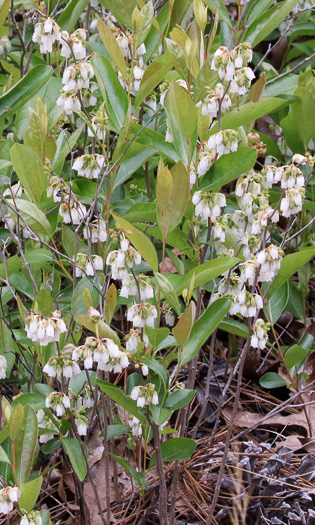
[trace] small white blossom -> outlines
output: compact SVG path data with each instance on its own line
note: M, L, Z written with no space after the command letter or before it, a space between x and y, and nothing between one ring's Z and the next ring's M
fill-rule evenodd
M6 356L0 355L0 379L5 379L6 377L7 361L5 357Z
M93 244L100 242L106 242L107 238L107 226L106 222L102 219L96 219L87 226L85 226L83 232L84 238L89 239L90 239Z
M215 193L198 191L193 194L192 202L195 206L195 215L200 218L203 222L209 218L213 220L221 214L221 208L226 206L226 200L224 195L220 193Z
M42 370L50 377L55 377L63 375L65 377L70 378L75 375L79 374L81 372L80 368L76 362L63 356L52 356L48 361Z
M0 490L0 513L7 514L9 514L13 509L13 504L18 501L18 500L21 496L20 488L16 487L11 487L7 486L9 487L5 487Z
M154 385L150 383L146 384L148 385L142 386L137 386L133 388L130 395L131 399L137 401L137 407L143 407L150 404L157 405L159 402L157 393L154 389Z
M127 335L126 336L126 349L127 351L132 353L137 351L138 345L142 342L141 339L141 331L136 329L135 330L131 330L129 334ZM149 340L146 334L143 334L143 340L145 347L149 347Z
M268 331L270 327L270 323L265 323L263 319L260 318L256 320L256 321L252 328L251 345L254 348L264 349L268 340Z
M132 435L135 437L141 437L142 435L142 426L140 422L136 417L131 417L133 418L129 419L129 424L131 428Z
M27 337L31 340L35 342L39 342L40 346L45 346L50 343L55 342L59 342L60 334L66 332L66 326L64 321L59 317L60 313L59 311L54 312L52 317L46 318L40 314L34 314L28 315L25 319L25 328L27 333Z
M46 18L48 19L43 19L35 25L34 32L32 36L32 42L39 43L40 47L40 52L44 54L49 53L53 51L52 47L55 41L59 40L60 34L60 27L56 24L52 18Z
M211 135L208 141L208 147L212 149L217 153L218 157L224 154L228 154L228 153L237 151L238 147L238 132L232 129L227 129L219 132L213 135Z

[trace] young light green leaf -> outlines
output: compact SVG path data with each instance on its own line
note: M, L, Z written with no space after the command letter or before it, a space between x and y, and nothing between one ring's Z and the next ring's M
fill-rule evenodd
M174 310L177 314L178 315L182 314L181 313L181 308L177 295L173 286L169 280L166 276L157 272L155 272L155 276L159 285L161 288L164 296L169 304Z
M109 324L110 324L112 320L116 308L117 298L117 290L114 283L112 283L109 287L107 293L106 292L105 305L104 311L105 313L105 319L108 325Z
M171 58L172 63L176 70L183 79L188 79L188 70L185 55L183 49L179 45L179 44L170 39L166 38L165 40L167 48Z
M126 410L141 421L142 424L147 424L147 419L142 413L137 406L137 403L128 396L124 394L122 390L118 387L106 381L101 380L97 380L96 382L100 389L108 395L113 401Z
M146 262L150 265L154 272L158 272L158 260L157 256L156 251L152 243L146 235L131 224L122 218L112 213L114 219L118 228L123 230L126 236L134 246L141 255Z
M193 327L189 338L183 349L179 354L179 365L182 367L198 354L199 350L226 315L230 308L230 300L223 298L217 300L210 305L196 322Z
M136 0L128 0L126 3L126 0L99 0L99 3L105 7L110 12L111 12L118 21L122 27L126 24L130 29L132 26L132 15L133 11L136 6Z
M43 476L38 476L38 477L26 483L22 483L20 487L21 492L21 496L19 499L19 507L26 512L31 512L37 501L41 488L43 480Z
M102 41L110 55L112 59L115 63L125 79L127 77L127 73L125 60L121 50L117 41L109 27L99 18L97 21L97 27Z
M154 10L152 0L150 0L141 8L139 15L138 20L141 20L141 24L136 27L134 31L136 38L135 42L137 50L144 41L149 33L152 23L154 16Z
M85 459L79 443L77 439L73 438L65 438L67 437L61 439L61 442L66 454L69 458L71 464L80 481L84 481L87 473L87 467Z
M169 99L170 107L183 134L187 139L195 135L197 128L197 120L198 120L196 107L192 99L187 90L180 86L173 79L170 83L168 92L166 96Z
M178 323L174 327L172 331L179 346L181 349L186 343L190 335L195 320L196 310L196 305L192 300L185 311L179 319Z
M162 232L166 237L168 233L174 230L181 220L185 212L189 196L190 185L189 180L189 175L182 161L178 161L172 168L170 172L166 167L162 172L160 176L158 171L157 188L157 221Z
M156 373L161 379L163 383L164 391L167 391L169 387L169 375L167 371L165 369L160 362L151 357L146 357L142 360L149 368L149 369Z
M42 194L48 185L47 176L44 172L43 168L43 164L34 150L22 144L14 144L11 149L10 152L11 161L24 189L25 189L33 202L39 203Z
M187 438L182 438L171 438L161 444L161 453L163 462L182 460L189 459L195 451L197 444L194 440ZM156 464L156 454L154 454L151 459L148 468L148 470L152 469Z

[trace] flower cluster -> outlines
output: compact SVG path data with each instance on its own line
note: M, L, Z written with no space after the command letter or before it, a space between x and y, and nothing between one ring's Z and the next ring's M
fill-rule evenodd
M122 280L122 287L120 291L120 296L127 298L130 296L136 296L140 294L139 300L144 301L147 299L153 298L154 296L153 288L150 282L150 278L145 276L146 275L141 274L136 277L136 282L132 275L128 274L126 278Z
M231 315L239 314L244 317L248 318L249 317L255 317L263 306L263 302L261 296L255 293L251 294L248 290L243 289L240 293L233 298L230 310Z
M255 76L253 72L247 65L252 59L252 49L250 44L245 42L236 47L230 52L228 48L224 46L220 46L215 53L211 63L211 68L218 72L220 79L231 83L230 88L232 93L237 93L240 95L244 95L249 90L251 81Z
M209 147L207 142L206 142L202 144L201 145L199 151L199 160L197 170L198 177L203 176L209 169L215 160L216 156L216 155L215 151L210 148ZM190 177L190 182L196 183L196 174L193 174L195 175Z
M277 273L280 268L280 264L283 256L283 250L275 245L271 244L264 250L260 251L257 255L257 261L261 266L259 273L258 280L262 282L269 282L275 277Z
M107 226L106 222L102 219L98 218L88 224L90 225L84 227L83 234L85 239L90 239L93 244L100 242L106 242L107 238Z
M0 379L5 379L6 377L7 361L5 357L6 356L0 355Z
M71 65L65 68L63 75L62 82L64 85L64 92L80 90L84 88L89 88L90 83L90 79L94 76L94 71L93 66L88 62L84 62L82 61Z
M141 337L141 331L136 329L132 330L130 330L129 334L127 334L125 338L126 340L126 350L131 353L136 352L138 348L138 345L142 342ZM146 334L143 334L143 342L146 348L149 346L149 340Z
M45 414L44 410L41 409L36 413L38 424L39 429L42 429L49 432L47 432L39 435L39 441L43 444L50 440L54 438L55 433L58 433L58 429L56 425L53 423L52 419Z
M42 521L41 516L39 511L33 511L29 513L23 515L20 522L20 525L42 525Z
M67 378L71 378L71 377L80 373L80 369L77 363L74 361L61 355L61 356L51 356L42 371L50 377L55 377L63 375L63 377Z
M220 193L214 193L208 192L198 191L194 193L192 198L192 202L195 206L195 215L205 222L210 217L212 221L221 214L221 208L226 206L226 200L224 195Z
M5 487L0 490L0 513L7 514L9 514L13 509L13 504L18 501L18 500L21 496L20 488L16 487L11 487L7 486L9 487Z
M45 346L53 342L58 342L60 338L60 334L66 332L66 326L64 321L60 317L61 315L59 311L54 311L52 317L47 318L40 314L32 314L28 315L25 319L25 326L28 338L35 342L39 342L40 346Z
M208 147L214 150L218 157L224 154L228 154L228 153L237 151L238 147L238 136L239 138L238 132L232 129L221 130L220 132L210 136L208 143Z
M81 277L85 275L91 276L95 276L95 271L103 271L104 265L102 257L97 255L93 255L89 256L88 254L78 253L76 261L75 273L76 277Z
M56 413L57 417L62 417L64 414L66 410L70 408L70 401L69 397L65 394L61 392L51 392L46 398L45 404L46 408L52 408Z
M148 303L139 303L141 304L136 304L129 308L127 312L127 320L132 322L134 328L138 327L142 328L146 326L150 327L154 327L154 321L157 317L157 310L155 306Z
M231 105L231 100L228 94L225 94L225 89L222 83L218 83L214 89L210 90L208 94L204 100L201 111L203 115L208 115L212 119L217 117L221 105L221 110L228 110Z
M268 340L268 331L270 328L270 323L265 323L263 319L259 318L258 318L252 328L253 334L252 332L251 339L251 346L254 348L264 349Z
M85 344L74 349L72 356L74 361L83 361L85 369L91 369L93 365L93 360L97 365L98 369L109 372L119 373L130 364L127 354L121 350L115 342L108 338L99 339L92 337L88 337L85 342Z
M155 386L151 383L146 384L148 385L142 386L135 386L131 392L130 396L133 400L137 401L137 407L143 407L146 405L152 405L150 404L157 405L159 402L158 395L155 390Z
M91 155L86 154L77 158L76 159L73 165L73 169L78 172L78 176L84 177L88 179L98 178L103 167L104 163L104 156L100 155L95 155L91 154Z
M142 426L140 420L135 417L131 417L128 422L131 428L132 435L137 438L142 436Z
M66 195L61 204L59 210L59 214L63 219L64 224L69 224L71 223L75 225L80 224L80 222L84 220L86 216L87 212L85 205L81 204L78 200L70 197L70 195Z
M141 254L134 249L126 238L123 238L120 244L119 250L110 251L107 257L106 264L111 266L112 278L116 280L123 280L128 278L128 272L127 268L131 268L135 265L139 265L141 262Z
M42 20L35 25L34 32L32 36L32 40L40 45L40 52L44 54L46 53L50 53L53 51L52 47L55 42L60 40L61 33L60 28L51 17L47 18Z
M285 191L285 197L281 200L280 209L284 217L289 217L298 213L302 210L303 202L305 195L305 188L301 187L303 188L297 189L289 189Z

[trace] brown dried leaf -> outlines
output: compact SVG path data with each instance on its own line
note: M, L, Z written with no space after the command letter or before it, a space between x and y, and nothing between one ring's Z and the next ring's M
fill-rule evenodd
M178 273L178 272L172 261L169 257L166 257L164 260L164 264L162 264L162 261L159 265L159 269L160 273Z

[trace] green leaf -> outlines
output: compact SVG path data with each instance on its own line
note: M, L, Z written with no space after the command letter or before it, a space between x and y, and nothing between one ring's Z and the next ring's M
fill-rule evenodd
M113 316L115 312L117 301L117 290L113 282L109 287L106 294L105 303L104 314L105 312L105 319L108 324L110 324L112 320Z
M181 313L181 307L174 288L172 284L166 276L157 272L155 272L155 276L159 285L160 286L167 301L177 314L178 315L182 314Z
M298 319L304 322L305 318L305 299L303 295L295 283L291 280L288 281L289 287L289 297L288 302L286 307L288 311Z
M137 472L128 461L121 457L110 453L110 456L125 469L126 472L135 480L137 485L142 486L144 473Z
M31 392L33 393L26 393L19 396L13 401L12 405L12 409L15 410L18 404L20 404L25 407L26 405L30 405L34 410L39 410L45 408L45 398L42 394L35 393Z
M123 230L126 236L134 246L136 250L140 253L143 258L151 267L153 271L158 272L158 260L157 256L156 251L152 243L146 235L131 224L122 218L112 213L114 219L118 228Z
M83 124L71 134L67 136L67 140L64 135L65 134L60 134L57 143L57 149L52 165L53 170L57 173L61 171L64 161L70 152L75 146L81 134L83 128Z
M288 282L285 282L272 296L268 302L266 306L264 306L264 310L267 320L271 322L272 324L276 323L285 309L287 305L289 294Z
M118 387L106 381L101 380L97 380L96 382L100 389L106 394L114 401L120 406L122 407L135 417L137 417L142 424L147 424L147 419L142 413L137 406L137 403L128 396L124 394L122 390Z
M122 162L115 178L114 189L120 186L128 179L148 160L155 154L157 153L157 149L149 147L144 146L135 141L139 149L132 157Z
M174 230L181 220L185 212L189 198L190 186L189 175L183 163L180 161L175 164L170 172L166 167L161 173L158 171L157 185L156 189L157 203L157 220L162 233L167 237L167 233Z
M172 331L175 338L178 344L182 348L186 343L190 335L195 320L196 310L196 305L192 300L189 305L185 311L179 319L178 323L174 327Z
M77 322L79 315L87 315L87 309L84 303L83 298L84 291L87 289L91 295L93 300L93 306L96 307L98 303L99 299L99 292L96 290L88 277L84 277L78 282L73 294L71 302L71 310L74 318Z
M195 451L197 444L194 440L187 438L171 438L161 444L161 453L163 462L182 460L189 459ZM148 470L152 469L156 464L156 454L154 454L151 459L148 468Z
M136 25L134 33L136 38L135 43L137 49L143 43L150 31L153 19L154 19L154 10L152 0L149 0L142 8L139 13L137 17L138 21L141 20L140 27Z
M51 317L54 310L55 310L53 302L51 295L46 288L42 288L37 295L36 294L35 300L37 303L38 307L38 311L42 314L47 317Z
M279 3L271 9L267 10L253 22L246 31L242 39L243 42L247 42L251 43L253 47L263 40L275 29L279 26L282 21L283 21L296 5L296 0L286 0L286 1Z
M67 255L71 258L73 258L75 254L75 246L77 242L77 253L87 253L87 246L83 239L77 234L77 241L75 232L70 228L72 227L66 226L63 222L62 227L62 244L65 251Z
M304 154L309 142L314 136L314 123L312 117L315 111L315 97L314 92L315 90L311 91L310 86L305 87L299 87L294 91L294 96L299 98L292 103L292 110L286 117L282 119L280 124L283 129L284 136L293 152L297 152ZM315 88L315 82L313 84Z
M172 64L170 56L168 52L166 52L150 63L146 69L144 74L142 78L140 87L135 99L135 108L137 108L145 98L152 93L156 86L162 82L166 74L172 68Z
M223 298L217 300L210 305L196 322L193 327L189 338L183 349L179 354L179 362L181 368L194 357L198 355L199 350L219 324L224 319L230 308L230 303L228 299Z
M5 22L9 11L10 5L10 0L4 0L1 2L0 15L0 27L1 29Z
M109 27L99 18L97 21L97 27L102 41L108 52L125 79L127 76L127 72L125 60L121 50L117 41Z
M182 87L173 80L170 83L168 92L166 96L169 99L170 107L182 132L187 139L195 135L197 128L197 109L192 99L187 90Z
M288 369L290 369L295 366L299 363L305 360L309 353L309 350L306 349L297 344L295 344L286 351L284 359L285 365L286 365Z
M211 167L208 173L204 177L200 186L201 189L205 191L212 191L217 192L225 185L252 169L255 164L257 156L257 152L255 149L247 147L240 147L237 151L226 155L222 155Z
M198 266L190 271L182 278L180 282L175 288L178 295L182 293L184 289L189 289L190 283L195 275L195 280L194 287L196 288L207 283L208 282L222 274L234 266L239 262L239 259L234 257L219 257L202 265Z
M129 425L125 425L121 424L119 425L109 425L107 428L107 440L109 440L118 437L127 433L131 430L130 429Z
M11 464L10 460L3 448L0 445L0 462L5 463Z
M118 336L116 332L110 328L107 324L102 321L98 321L96 324L91 322L88 315L78 315L77 320L85 327L95 334L97 329L100 338L109 338L113 340L116 344L120 346L120 341Z
M132 15L133 11L136 6L136 0L99 0L99 3L108 9L114 16L118 21L122 27L126 24L130 29L132 26Z
M156 373L161 379L163 383L164 391L168 391L169 385L169 375L167 371L165 369L160 362L151 357L146 357L142 360L149 368L149 369Z
M3 263L0 264L0 276L2 279L6 279L6 270L8 275L9 276L15 273L23 266L23 262L22 258L16 255L9 257L6 262L6 265Z
M71 33L76 24L79 19L80 15L84 12L90 0L70 0L65 8L62 12L57 21L62 30Z
M222 129L234 129L256 120L261 117L282 107L287 105L288 101L275 97L266 97L257 102L249 102L238 107L230 112L225 114L222 119ZM218 123L211 129L211 135L219 131Z
M20 487L21 492L21 496L19 499L19 507L26 512L31 512L36 504L38 496L39 496L43 480L43 476L40 476L26 483L22 483Z
M267 389L280 388L284 386L287 386L287 382L277 373L273 372L269 372L265 374L260 378L259 382L262 387Z
M305 265L315 254L315 247L308 247L286 256L282 259L280 269L275 279L272 284L267 296L268 299L272 297L273 295L282 285L287 280L298 271L298 269Z
M184 389L182 390L177 390L168 396L165 404L167 408L171 408L173 410L177 410L183 407L192 401L196 393L196 390Z
M38 234L42 233L43 234L49 235L52 233L51 226L44 213L39 209L35 203L22 199L16 199L15 202L16 208L20 213L22 217L30 227L32 229ZM11 215L15 216L14 211L10 210Z
M69 458L72 466L80 481L84 481L87 473L87 467L85 459L79 443L77 439L73 438L61 438L61 442L65 451Z
M10 437L14 442L18 429L22 426L24 417L24 408L22 404L18 403L14 411L11 415L9 423L10 429ZM6 409L8 403L5 397L3 403ZM11 405L10 410L12 410L12 406ZM6 419L8 419L7 416Z
M170 39L165 38L166 46L171 58L172 64L176 70L179 74L181 78L186 79L188 78L188 70L185 55L183 49L179 45L179 44Z
M23 423L20 424L15 435L15 464L17 480L19 485L27 482L36 456L38 444L37 442L38 436L38 424L36 414L32 407L29 405L24 406L24 416ZM13 418L15 413L20 405L18 405L12 417ZM11 428L11 421L10 426Z
M219 8L219 15L221 19L225 21L228 25L231 25L230 18L227 9L223 0L204 0L206 4L213 13L216 14L217 9Z
M167 327L159 328L151 328L147 326L145 328L145 333L148 337L150 343L153 347L155 349L167 338L170 332L168 328Z
M220 321L219 328L227 332L238 336L247 338L249 333L248 330L247 326L246 326L235 320L231 318L225 317L221 323Z
M120 83L117 76L108 59L104 56L96 55L91 60L95 73L96 78L104 99L109 116L111 119L115 129L118 132L122 127L124 123L126 114L127 113L128 103L127 95Z
M18 82L8 91L0 97L0 117L10 116L14 113L29 100L33 97L35 93L45 85L53 74L53 70L51 66L43 65L36 65Z

